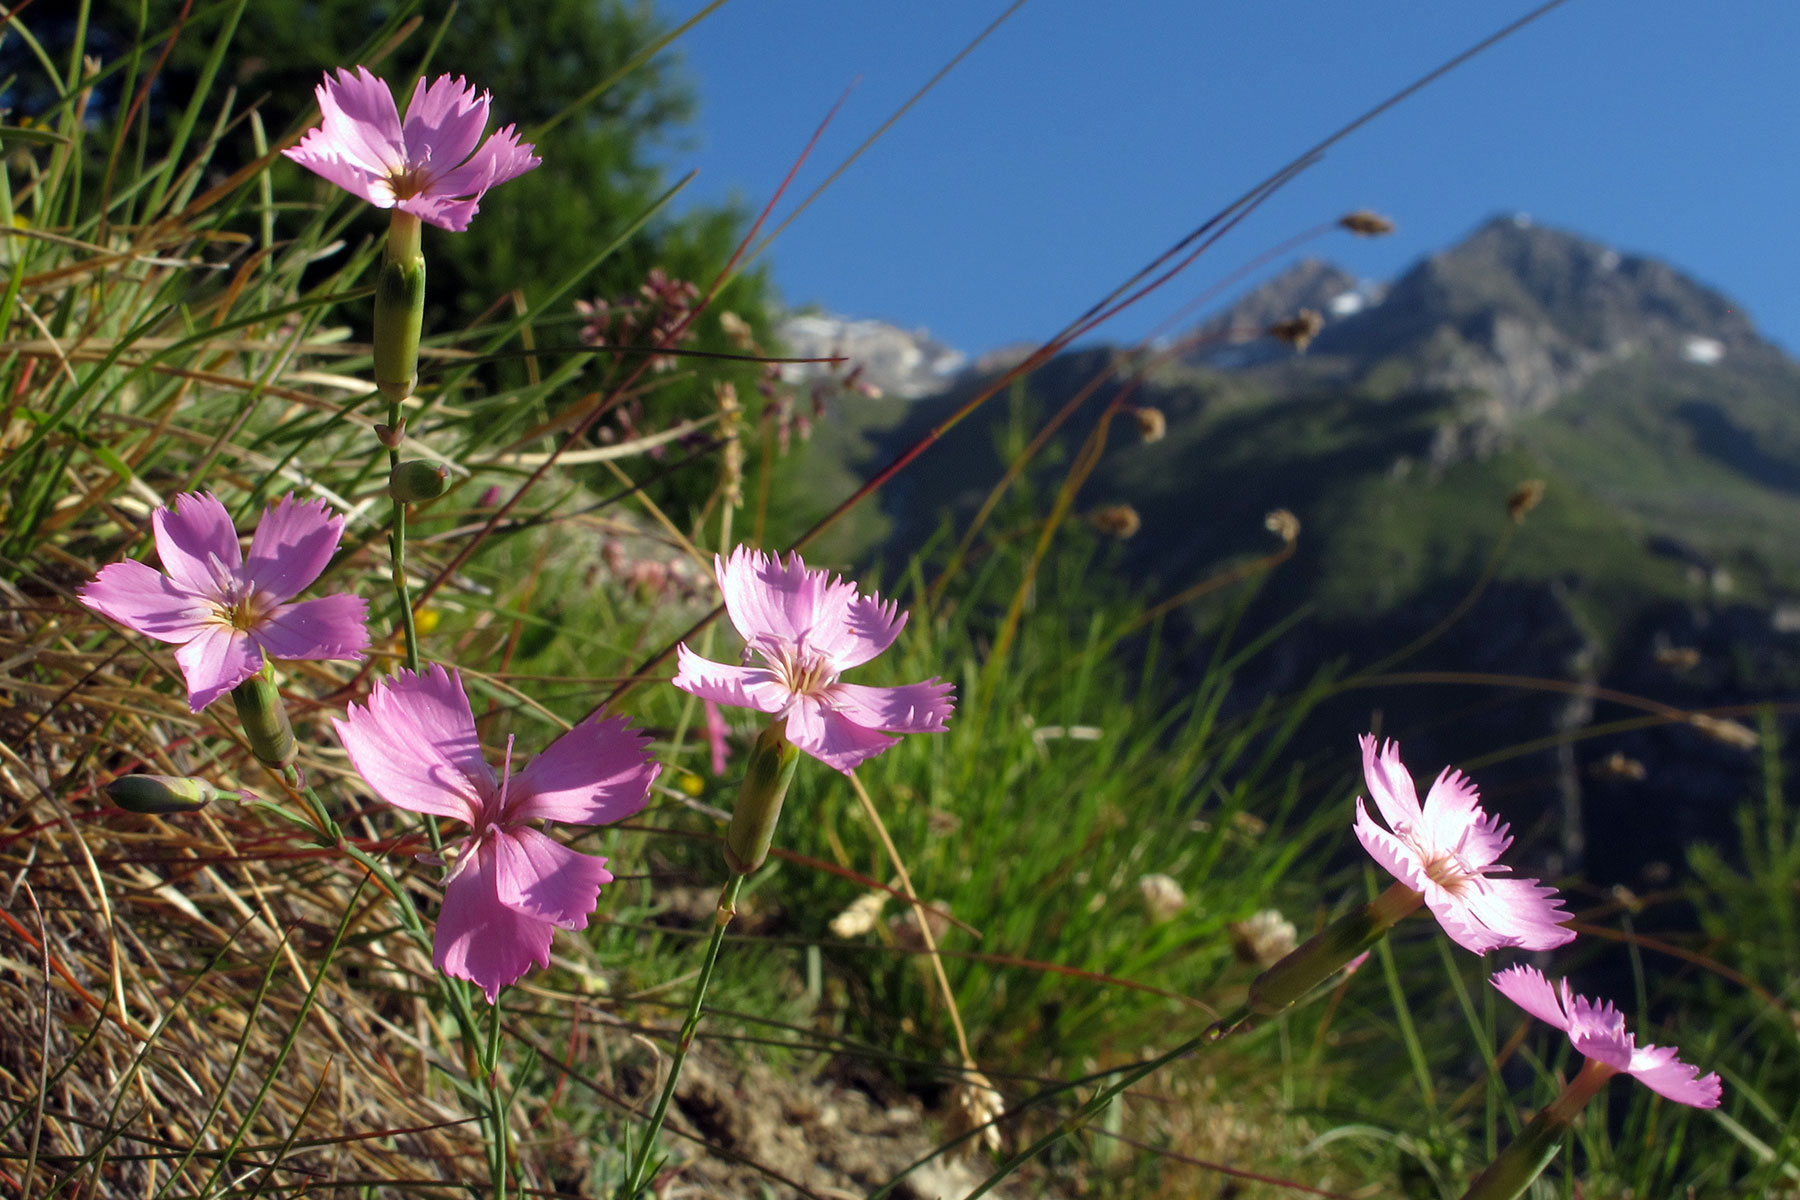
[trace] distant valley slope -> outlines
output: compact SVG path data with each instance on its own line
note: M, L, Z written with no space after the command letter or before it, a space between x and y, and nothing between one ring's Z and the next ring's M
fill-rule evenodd
M1301 262L1205 325L1201 344L1137 377L1142 356L1104 348L1068 352L1033 374L1018 398L996 397L911 467L884 495L893 551L919 544L950 511L963 521L999 477L1009 429L1029 431L1095 377L1104 379L1034 477L1051 488L1109 400L1131 382L1134 402L1163 412L1168 436L1144 444L1129 421L1114 422L1105 457L1076 507L1129 502L1143 520L1118 561L1154 595L1173 594L1234 559L1273 548L1263 515L1285 507L1301 520L1298 554L1268 580L1253 613L1265 625L1304 605L1311 616L1251 668L1248 689L1294 689L1324 663L1368 664L1439 622L1471 587L1508 522L1507 496L1526 479L1545 481L1542 504L1525 516L1492 584L1452 631L1398 669L1505 673L1619 688L1685 708L1800 696L1800 371L1725 297L1660 262L1504 216L1384 286L1360 283L1328 263ZM1662 724L1569 743L1492 769L1482 777L1548 821L1546 844L1599 877L1636 883L1643 857L1676 858L1686 840L1726 836L1732 806L1747 796L1758 756L1685 725ZM1325 715L1341 742L1380 714L1421 769L1632 717L1638 711L1586 696L1414 684L1350 693ZM969 372L945 392L892 410L858 434L864 471L914 443L982 384ZM1304 307L1326 322L1304 354L1259 332Z

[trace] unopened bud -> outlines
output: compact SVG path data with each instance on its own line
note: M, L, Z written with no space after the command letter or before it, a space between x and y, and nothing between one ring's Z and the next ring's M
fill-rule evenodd
M275 684L265 671L254 675L233 689L232 695L240 722L253 753L265 765L280 768L291 764L297 756L297 746L289 720Z
M1167 422L1165 414L1159 408L1141 406L1131 410L1142 440L1146 443L1153 443L1162 439L1166 434Z
M1360 210L1346 215L1339 220L1340 227L1360 236L1382 236L1393 232L1395 228L1394 221L1366 210Z
M390 474L389 491L393 498L404 503L413 503L435 499L447 490L450 471L444 464L420 460L406 460L395 465Z
M220 795L220 789L200 779L150 774L135 774L118 778L105 786L104 790L116 806L127 811L142 814L172 814L198 811Z
M1297 352L1303 352L1323 328L1324 320L1320 313L1312 309L1302 309L1292 318L1274 323L1266 329L1269 335L1292 345Z
M1545 489L1545 482L1540 479L1532 479L1520 484L1509 496L1507 506L1509 515L1514 522L1521 522L1525 515L1541 502Z
M744 779L726 836L725 854L729 868L735 873L747 874L757 869L766 859L783 804L797 766L798 750L784 738L785 721L778 719L765 728L752 745Z

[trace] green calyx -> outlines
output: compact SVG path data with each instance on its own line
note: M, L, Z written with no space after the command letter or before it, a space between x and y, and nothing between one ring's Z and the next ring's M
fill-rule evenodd
M413 503L435 499L447 490L450 472L445 465L424 460L406 460L395 465L390 473L389 492L391 497L404 503Z
M116 806L132 813L161 815L193 812L203 808L220 794L219 788L200 779L150 774L135 774L118 778L105 786L104 790Z
M1301 999L1381 938L1398 920L1419 907L1424 897L1402 884L1396 884L1376 899L1339 918L1260 975L1251 985L1248 1003L1250 1010L1261 1015L1275 1015Z
M783 720L777 719L761 733L752 747L744 779L726 836L725 854L729 868L736 874L748 874L762 865L768 854L777 822L797 765L798 751L785 737Z
M418 352L422 330L426 272L421 240L421 224L417 217L395 210L376 284L373 343L375 383L383 395L396 404L412 393L417 383Z
M241 725L254 756L264 764L279 769L293 763L297 757L297 745L284 705L267 666L263 670L235 687L231 693Z

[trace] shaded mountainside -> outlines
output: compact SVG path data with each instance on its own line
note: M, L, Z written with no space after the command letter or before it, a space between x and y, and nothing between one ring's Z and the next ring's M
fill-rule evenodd
M1507 496L1527 478L1545 481L1543 501L1515 531L1492 584L1454 628L1402 665L1405 671L1490 672L1615 687L1678 706L1715 706L1796 695L1800 682L1800 366L1766 341L1728 299L1663 264L1506 216L1414 267L1383 292L1322 263L1303 263L1212 321L1216 336L1182 362L1152 367L1130 398L1166 415L1167 437L1144 444L1129 421L1114 421L1106 453L1075 508L1129 502L1143 521L1116 561L1155 595L1175 594L1235 559L1273 549L1264 514L1286 507L1303 527L1296 555L1265 582L1241 638L1303 607L1309 617L1252 664L1244 683L1253 692L1299 686L1326 663L1370 664L1443 621L1480 576L1508 525ZM1540 817L1543 850L1628 883L1645 860L1676 861L1689 838L1729 839L1731 807L1748 794L1757 756L1688 726L1660 726L1548 749L1483 771L1492 792L1520 796L1517 818ZM1108 401L1133 379L1140 358L1103 347L1064 354L957 427L884 492L894 553L919 545L953 513L959 529L1042 420L1097 377L1104 380L1032 472L1040 487L1053 488ZM1414 682L1351 693L1328 705L1325 728L1367 728L1377 711L1421 769L1616 721L1636 711L1589 697ZM983 384L978 375L908 407L900 424L874 438L873 464L912 444ZM1271 339L1241 340L1290 305L1320 306L1327 324L1304 356ZM1595 821L1633 806L1665 815L1624 839ZM1183 615L1200 632L1219 610L1200 605Z

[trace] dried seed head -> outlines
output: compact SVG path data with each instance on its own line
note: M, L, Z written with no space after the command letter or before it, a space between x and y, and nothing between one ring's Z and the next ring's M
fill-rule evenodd
M997 1153L1005 1146L998 1125L992 1123L1005 1112L1004 1099L986 1076L978 1071L968 1071L963 1082L953 1088L949 1100L944 1132L947 1140L958 1139L977 1130L978 1134L958 1143L955 1153L970 1158L984 1146L990 1153Z
M1153 873L1140 878L1137 886L1147 915L1153 923L1163 923L1179 915L1186 906L1187 898L1176 880L1167 874Z
M1621 780L1635 782L1643 781L1647 776L1647 769L1641 761L1627 757L1623 753L1615 751L1607 757L1591 765L1589 771L1596 778L1606 780Z
M749 350L754 348L754 339L752 329L746 320L733 311L727 310L719 313L719 322L721 329L729 340L740 349Z
M1142 440L1146 443L1153 443L1162 439L1166 435L1167 423L1166 417L1162 410L1147 406L1137 406L1132 411L1132 416L1137 425Z
M1140 531L1142 524L1141 518L1132 505L1121 503L1100 507L1090 512L1086 518L1097 530L1109 536L1121 539L1128 539Z
M1311 309L1302 309L1295 316L1268 326L1267 333L1271 336L1288 343L1302 353L1323 328L1324 319L1318 311Z
M871 891L859 897L829 922L829 930L836 938L847 939L861 936L870 932L875 928L881 911L888 899L888 894L882 891Z
M1677 670L1690 670L1698 666L1701 658L1699 650L1693 647L1678 647L1666 646L1655 650L1654 660L1657 664Z
M1265 515L1265 528L1276 535L1286 544L1291 545L1296 541L1300 531L1300 522L1292 512L1284 508L1273 511Z
M1509 496L1507 506L1509 515L1514 522L1521 522L1525 515L1540 503L1545 489L1545 482L1539 478L1522 482Z
M923 951L928 948L918 920L918 909L910 908L890 919L888 923L896 944L902 949L911 952ZM940 941L949 928L948 905L939 901L922 899L926 919L929 925L933 943Z
M1756 732L1740 722L1714 717L1706 714L1696 713L1689 716L1688 721L1695 728L1714 740L1737 749L1752 750L1760 746L1760 737Z
M1275 910L1262 910L1243 921L1230 923L1227 927L1237 958L1246 964L1268 967L1284 958L1296 948L1298 938L1295 926Z
M1356 235L1369 237L1382 236L1393 232L1395 228L1394 222L1387 218L1366 210L1358 210L1341 218L1337 224Z

